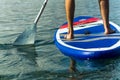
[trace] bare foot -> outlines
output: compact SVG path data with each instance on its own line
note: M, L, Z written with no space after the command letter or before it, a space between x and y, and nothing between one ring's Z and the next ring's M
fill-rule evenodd
M71 34L67 34L66 36L65 34L65 39L70 40L74 38L75 37Z
M106 34L110 34L115 33L115 30L111 30L103 32Z

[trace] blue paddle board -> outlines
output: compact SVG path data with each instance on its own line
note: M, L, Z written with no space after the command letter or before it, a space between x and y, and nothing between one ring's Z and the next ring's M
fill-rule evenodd
M75 18L74 19L74 24L73 22L74 32L74 39L68 40L67 40L63 37L67 34L68 30L67 22L60 26L60 28L55 32L54 39L55 44L57 47L63 54L72 58L81 59L92 59L105 58L109 58L113 57L120 56L120 27L116 24L110 21L110 26L114 31L115 29L116 33L105 35L104 32L103 21L101 19L94 17L84 16L80 16Z

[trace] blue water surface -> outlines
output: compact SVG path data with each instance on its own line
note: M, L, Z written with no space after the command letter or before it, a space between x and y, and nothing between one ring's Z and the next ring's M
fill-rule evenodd
M53 38L54 32L58 29L60 25L64 23L66 20L64 5L64 0L48 0L48 3L38 23L37 27L37 31L35 45L23 46L14 46L12 45L15 39L26 29L32 26L35 18L38 12L41 7L44 0L0 0L0 80L118 80L120 79L119 74L120 76L120 58L109 59L101 60L79 60L76 65L79 72L74 73L70 73L69 71L69 67L70 61L69 57L65 56L58 50L54 44ZM82 15L92 16L96 17L101 18L99 10L98 1L96 0L76 0L76 6L75 17ZM110 0L110 20L114 22L119 25L120 25L120 4L119 6L120 0Z

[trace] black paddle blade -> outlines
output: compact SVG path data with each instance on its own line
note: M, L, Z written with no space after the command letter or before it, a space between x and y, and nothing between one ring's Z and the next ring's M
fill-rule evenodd
M29 45L34 44L35 40L36 28L36 24L34 24L32 28L31 26L30 28L25 30L24 32L20 34L13 44L14 45Z

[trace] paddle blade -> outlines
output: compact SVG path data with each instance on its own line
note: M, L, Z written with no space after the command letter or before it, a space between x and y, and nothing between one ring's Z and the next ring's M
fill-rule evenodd
M29 45L34 44L36 31L36 24L34 24L33 27L30 28L25 30L24 32L20 34L13 44L14 45Z

